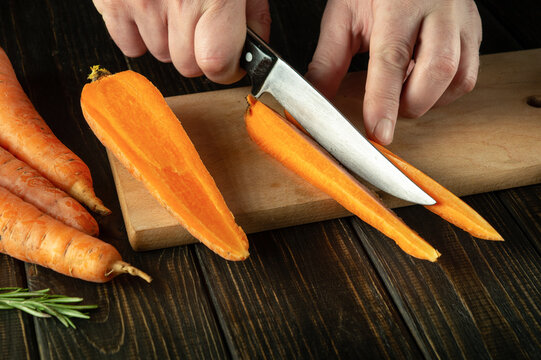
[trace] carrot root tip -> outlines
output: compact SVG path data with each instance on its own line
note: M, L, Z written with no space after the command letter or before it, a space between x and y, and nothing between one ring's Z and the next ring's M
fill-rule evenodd
M116 261L113 265L111 270L108 273L104 274L108 277L112 274L120 274L127 273L133 276L137 276L143 279L149 283L153 280L152 279L149 275L133 266L123 261Z
M86 205L89 209L98 214L105 216L111 214L111 210L104 206L102 201L94 194L93 189L89 186L87 182L79 180L75 182L69 190L69 194L82 203Z

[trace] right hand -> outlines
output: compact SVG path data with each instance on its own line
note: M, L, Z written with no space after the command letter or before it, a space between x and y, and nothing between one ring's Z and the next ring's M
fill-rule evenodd
M241 1L209 0L93 0L95 7L101 15L112 38L123 53L129 57L141 56L148 50L161 62L172 62L176 68L183 76L190 77L205 75L213 82L228 84L240 80L245 73L238 66L246 34L246 25L267 41L270 33L270 14L267 0L245 0Z

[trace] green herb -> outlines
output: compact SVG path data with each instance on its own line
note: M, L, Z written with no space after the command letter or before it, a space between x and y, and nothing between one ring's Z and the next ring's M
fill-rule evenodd
M17 309L28 313L34 316L44 318L55 317L63 324L68 327L76 328L70 318L77 318L88 319L90 318L86 313L80 312L83 310L95 309L98 305L75 305L83 300L82 298L48 294L50 289L45 289L36 291L15 287L9 287L5 288L0 288L0 310Z

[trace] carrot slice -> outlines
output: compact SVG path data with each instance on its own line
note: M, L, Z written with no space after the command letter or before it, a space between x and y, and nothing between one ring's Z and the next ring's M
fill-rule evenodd
M63 144L56 137L38 113L23 90L17 79L10 61L4 51L0 48L0 102L0 145L14 155L38 171L55 185L86 205L92 210L106 216L110 212L96 196L93 189L91 174L86 164Z
M96 221L86 210L82 205L63 191L57 188L48 180L40 175L40 173L22 161L14 157L11 153L0 147L0 185L24 200L36 206L39 210L64 223L90 235L95 236L100 232Z
M20 260L40 265L66 275L88 281L101 283L109 281L117 275L125 273L140 277L150 282L151 278L145 273L122 261L121 256L113 246L96 238L83 233L56 220L43 213L36 208L0 186L0 252L4 253Z
M436 201L434 205L424 206L429 210L438 215L447 221L466 231L475 237L488 240L503 241L503 237L480 215L467 204L458 197L434 180L410 164L381 145L374 142L372 142L374 146L407 176Z
M498 241L504 241L503 237L480 215L476 211L455 195L437 182L383 146L373 141L370 142L399 169L423 190L435 200L437 204L424 206L429 210L442 218L467 232L473 236L482 239ZM309 135L306 131L296 120L292 115L285 111L285 118L306 134Z
M179 120L171 110L158 90L143 76L132 71L125 71L112 75L105 73L92 83L85 85L81 97L81 104L84 116L98 138L136 178L142 181L151 194L195 237L216 253L229 260L244 260L248 255L248 241L245 233L236 223L212 177L207 170ZM94 72L101 72L96 67Z
M343 168L324 150L315 142L277 113L251 96L247 98L249 106L245 114L246 127L250 136L260 148L275 158L285 166L332 197L349 211L357 216L395 241L398 246L407 253L417 258L432 261L436 261L440 254L390 210L374 195Z

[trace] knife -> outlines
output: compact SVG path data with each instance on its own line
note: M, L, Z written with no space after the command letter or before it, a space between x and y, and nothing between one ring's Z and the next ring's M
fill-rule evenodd
M337 109L306 80L290 66L258 36L251 29L247 29L247 35L240 62L242 68L246 70L252 83L252 94L257 98L266 92L271 94L308 132L315 140L349 170L380 189L392 195L410 202L425 205L432 205L436 202L397 168L366 139Z

